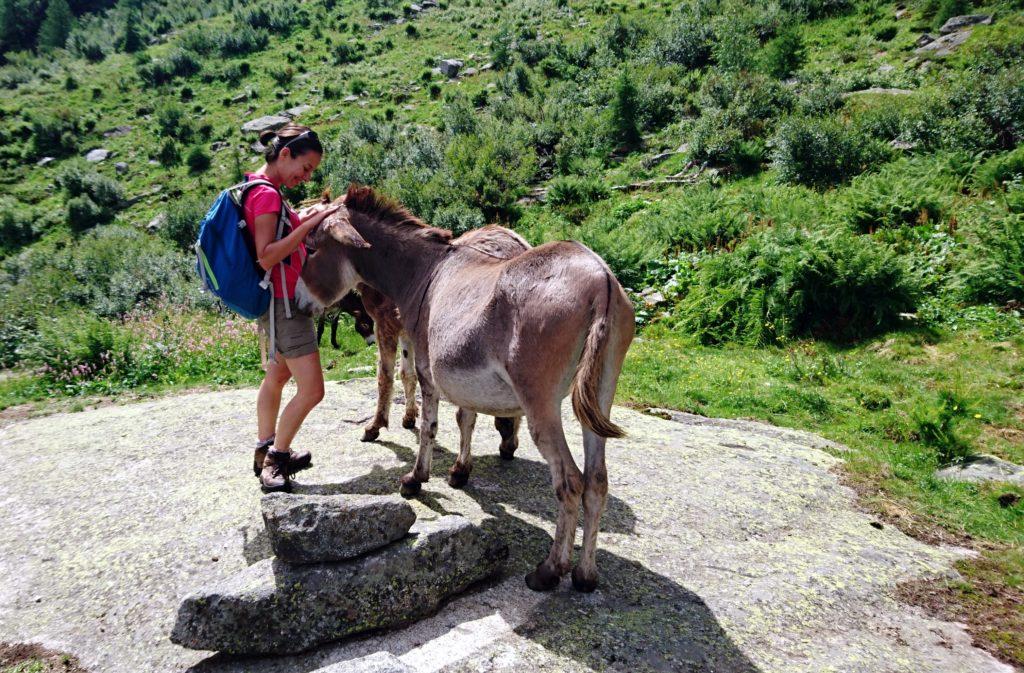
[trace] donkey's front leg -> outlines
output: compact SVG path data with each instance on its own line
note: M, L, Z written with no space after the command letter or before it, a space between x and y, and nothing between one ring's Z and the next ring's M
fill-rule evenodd
M394 371L397 343L397 336L382 328L379 321L375 326L375 333L378 351L377 376L378 391L377 408L374 416L364 430L362 441L366 442L376 440L379 436L380 427L388 427L389 412L392 401L392 397L394 378Z
M408 429L414 429L418 412L416 400L416 384L415 355L411 339L403 333L399 337L399 347L401 351L400 372L406 399L406 407L402 422L402 427Z
M450 470L448 484L454 488L462 488L468 481L472 467L471 444L477 413L460 407L457 411L456 418L460 432L460 451L456 461Z
M420 372L419 381L422 395L421 422L419 433L419 451L415 467L411 472L403 476L400 481L400 493L404 496L411 496L417 494L421 489L421 484L429 480L432 458L434 439L436 435L439 399L436 389L431 381Z

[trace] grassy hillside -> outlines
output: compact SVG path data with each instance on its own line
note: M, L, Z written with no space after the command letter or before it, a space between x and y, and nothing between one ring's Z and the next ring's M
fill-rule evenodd
M592 0L444 1L429 7L387 0L177 4L133 0L111 6L71 4L79 14L62 47L6 52L0 70L0 313L0 406L65 399L80 407L97 396L165 390L173 386L255 383L261 377L252 326L222 312L198 291L188 251L199 218L219 190L262 161L241 124L260 116L309 105L298 117L328 140L328 152L312 183L289 195L295 200L362 181L391 194L433 224L460 231L502 220L533 241L580 239L603 256L636 299L640 329L618 392L621 403L751 418L812 430L850 446L846 474L872 512L916 535L975 547L982 558L963 565L964 582L912 591L910 596L970 623L980 643L1010 662L1024 663L1023 589L1024 490L1006 485L979 486L935 480L934 469L982 451L1024 464L1024 14L1020 1L919 0L905 5L861 0L614 2ZM348 334L339 348L323 352L329 378L359 375L374 353ZM967 13L994 17L940 37L947 19ZM463 60L459 78L440 74L438 59ZM83 157L96 148L114 153L96 164ZM24 1L5 0L3 18Z

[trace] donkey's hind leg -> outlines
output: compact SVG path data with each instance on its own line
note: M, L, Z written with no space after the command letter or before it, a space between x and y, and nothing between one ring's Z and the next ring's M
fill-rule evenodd
M418 410L416 400L416 386L417 378L415 366L415 355L411 339L403 332L399 337L399 346L401 350L400 373L406 400L406 405L402 423L402 428L411 429L416 428L416 419L418 415Z
M574 462L565 438L558 407L554 407L542 415L527 413L531 435L539 450L548 463L559 508L554 539L548 557L526 576L526 584L534 591L546 591L556 588L561 578L569 569L583 486L583 476Z
M394 378L394 371L397 343L397 336L382 328L378 321L375 330L378 352L377 374L378 394L377 405L375 415L364 429L362 441L366 442L376 440L379 436L380 429L388 426L389 414L392 398Z
M455 415L460 431L460 449L458 457L449 472L448 484L455 488L462 488L468 481L472 467L471 444L477 413L460 407Z
M521 417L514 417L510 418L502 417L495 417L494 424L501 437L501 441L499 447L499 453L502 459L507 460L513 460L515 451L518 447L518 434L521 422Z

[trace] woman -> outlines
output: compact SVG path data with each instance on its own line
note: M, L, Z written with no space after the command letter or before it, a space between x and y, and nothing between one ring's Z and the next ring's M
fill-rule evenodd
M324 218L337 210L337 206L319 205L297 212L285 205L290 227L286 226L280 241L276 239L282 203L280 187L293 187L308 180L322 159L323 148L315 133L305 126L289 124L276 131L267 131L260 135L260 141L265 147L266 163L255 172L246 174L248 179L264 179L277 187L257 186L247 192L244 204L245 221L253 238L258 261L263 270L272 270L275 338L257 399L258 440L254 458L254 468L264 491L287 490L290 486L289 473L309 465L312 457L308 451L293 450L291 444L305 417L324 397L324 384L313 317L297 310L294 302L296 285L306 254L304 238ZM294 376L298 390L278 418L284 384ZM260 330L269 335L270 311L259 318ZM289 300L291 318L286 316L285 298Z

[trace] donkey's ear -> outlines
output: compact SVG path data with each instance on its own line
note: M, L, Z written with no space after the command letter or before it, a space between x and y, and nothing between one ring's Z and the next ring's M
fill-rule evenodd
M347 246L357 248L371 248L370 244L358 233L348 220L347 212L343 210L328 217L323 223L326 232L337 241Z

